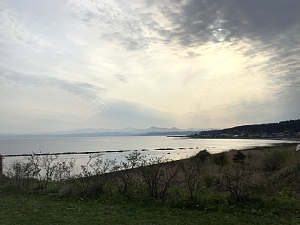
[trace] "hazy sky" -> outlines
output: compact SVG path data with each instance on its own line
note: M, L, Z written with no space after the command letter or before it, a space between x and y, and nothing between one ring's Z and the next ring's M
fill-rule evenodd
M57 0L38 1L34 0L1 0L0 7L0 133L23 133L47 131L70 130L81 128L122 128L128 126L142 128L153 126L188 128L219 128L245 124L272 122L300 118L300 0L182 0L76 0L65 1Z

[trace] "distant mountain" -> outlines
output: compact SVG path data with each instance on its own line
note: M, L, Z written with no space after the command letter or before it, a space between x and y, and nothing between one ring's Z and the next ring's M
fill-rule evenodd
M188 129L180 129L175 127L169 128L164 128L154 126L144 129L140 129L128 127L120 129L114 129L98 128L100 129L90 128L80 129L69 131L65 131L47 132L39 133L17 134L0 134L0 137L5 138L11 138L15 137L18 138L41 137L86 137L109 136L136 136L140 135L142 136L175 135L189 135L193 133L200 131L204 129L196 129L192 128ZM208 130L210 129L205 129Z

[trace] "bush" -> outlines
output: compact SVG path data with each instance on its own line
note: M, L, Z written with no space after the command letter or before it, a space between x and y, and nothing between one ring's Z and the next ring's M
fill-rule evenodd
M216 154L212 155L212 162L219 167L219 172L221 172L223 167L230 162L228 162L228 157L226 153L224 152L223 152Z
M176 176L178 173L180 168L180 164L175 162L170 162L167 158L161 157L154 157L144 161L141 167L138 168L143 179L146 185L147 192L150 197L154 198L158 198L165 199L168 193L169 189L174 181Z
M38 189L47 189L50 182L56 182L66 180L71 178L71 174L73 170L75 163L74 158L69 161L58 161L58 155L51 155L41 156L32 154L32 156L27 158L27 160L23 161L15 161L12 166L8 168L5 174L8 178L12 178L13 182L18 186L23 189L27 189L31 188Z
M235 162L233 163L238 163L243 164L245 161L246 156L239 150L236 152L237 153L233 155L233 159L231 159Z
M121 161L119 167L120 171L116 174L117 178L119 178L117 184L120 193L121 193L125 194L132 185L133 187L133 176L135 175L136 171L134 170L133 169L142 165L142 163L145 159L145 156L142 156L141 153L137 152L138 151L134 151L127 156L125 156L126 160L125 162Z
M245 167L241 166L237 166L233 168L235 170L231 173L224 173L223 177L222 178L222 184L225 190L230 192L230 196L229 200L232 202L246 202L248 201L251 194L256 190L257 190L257 186L254 181L253 177L253 173L254 172L245 170Z
M216 182L217 180L218 179L214 176L209 174L205 174L205 176L204 174L202 178L204 183L204 184L206 188L212 188Z
M77 175L75 180L74 178L73 180L74 186L76 186L79 190L79 192L86 196L92 194L96 194L94 193L100 194L104 193L104 189L111 178L111 172L114 172L120 167L116 166L116 160L112 160L108 159L104 160L101 158L101 154L94 154L96 155L91 155L89 156L89 160L85 166L81 166L82 172Z
M182 167L184 178L185 183L189 191L190 198L192 201L195 197L199 184L199 175L197 166L194 165L196 164L190 162L182 164Z
M207 150L201 150L203 151L199 151L194 157L194 159L199 160L202 162L204 162L207 158L211 156L211 152L210 154Z
M264 160L264 167L266 171L272 171L279 170L281 169L284 162L285 162L286 156L285 152L281 151L273 151L275 152L271 152L271 154L267 155Z

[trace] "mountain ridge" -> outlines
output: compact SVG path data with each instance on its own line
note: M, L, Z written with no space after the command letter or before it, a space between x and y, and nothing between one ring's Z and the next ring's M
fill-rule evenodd
M180 129L175 127L167 128L153 126L148 128L141 128L143 129L129 127L116 129L102 128L85 128L67 131L43 132L32 133L20 134L0 134L0 138L24 138L29 137L27 138L34 137L86 137L109 136L136 136L140 135L145 136L170 135L186 135L205 130L212 130L210 129L197 129L193 128L187 129Z

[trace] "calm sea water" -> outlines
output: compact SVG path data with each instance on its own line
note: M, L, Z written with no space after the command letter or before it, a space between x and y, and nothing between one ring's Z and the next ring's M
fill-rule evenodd
M165 155L167 157L175 160L189 157L195 154L201 150L206 149L212 153L216 153L233 149L245 149L257 146L266 146L289 141L275 140L237 139L195 139L179 138L159 136L127 136L125 137L104 137L60 138L34 138L0 139L0 154L4 155L9 154L40 153L78 152L87 151L99 151L103 152L102 158L118 159L118 161L126 159L124 156L130 154L133 150L137 150L148 157ZM61 155L60 159L75 158L78 165L83 165L88 159L88 155ZM10 165L13 161L23 158L21 157L8 157L4 158L4 165ZM128 150L130 151L107 153L104 151L112 151L115 150ZM171 148L175 150L155 150L159 148Z

